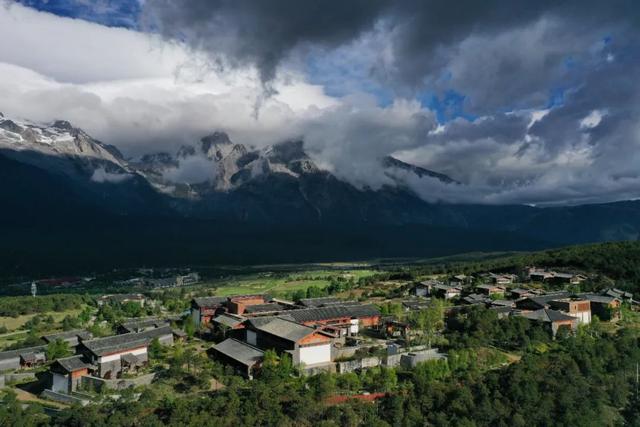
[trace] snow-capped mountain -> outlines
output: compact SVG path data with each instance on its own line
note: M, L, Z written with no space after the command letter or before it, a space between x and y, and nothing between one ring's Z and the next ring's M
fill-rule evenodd
M74 127L67 121L59 120L47 125L40 125L26 121L14 120L5 117L0 112L0 149L7 156L45 169L72 175L82 174L87 175L96 182L121 182L131 177L132 171L117 148L94 139L82 130ZM70 162L73 167L69 167Z
M163 152L146 154L136 159L125 159L118 149L93 138L82 130L74 127L69 122L60 120L44 125L7 118L0 116L0 148L8 157L55 172L87 178L98 183L122 183L134 177L142 178L160 193L182 198L197 199L215 192L232 192L251 182L263 180L272 175L277 175L297 180L304 176L325 174L306 153L302 141L288 141L261 149L257 149L233 142L226 133L217 131L190 145L184 145L174 153ZM391 172L398 170L411 173L418 177L428 176L437 178L446 183L455 183L449 177L411 165L391 157L381 159L381 166L398 185L402 185L402 179Z
M221 191L231 191L254 179L270 174L284 174L298 179L301 174L318 172L319 169L304 151L301 141L286 142L259 150L233 143L225 133L216 132L201 139L198 144L182 146L174 156L168 153L157 153L143 156L130 164L157 186L174 186L184 184L189 184L200 192ZM186 169L194 169L190 179L185 180Z
M282 174L298 180L303 175L319 174L323 172L306 153L302 141L288 141L261 149L256 149L240 144L233 143L227 134L222 132L216 132L201 139L197 144L182 146L174 156L166 152L146 155L130 164L160 189L175 188L180 185L188 184L192 190L198 193L206 193L212 191L232 191L253 180L262 179L271 174ZM452 184L457 182L447 176L403 162L392 157L386 157L381 160L381 166L397 184L402 185L401 179L392 172L398 170L409 172L419 178L426 176L438 179L447 184ZM182 170L188 168L200 169L200 175L192 175L191 181L186 182Z

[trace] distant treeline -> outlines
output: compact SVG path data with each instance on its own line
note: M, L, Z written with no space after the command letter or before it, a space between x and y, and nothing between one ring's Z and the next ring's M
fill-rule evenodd
M40 296L34 297L30 296L16 297L4 297L0 298L0 316L15 317L22 315L49 312L61 312L75 308L79 308L91 299L85 296L74 294L55 294L53 295Z
M631 289L640 290L640 242L635 241L627 242L614 242L575 246L538 252L505 256L487 260L434 264L407 268L406 270L414 275L427 274L469 274L486 271L505 272L515 272L527 266L549 267L561 269L573 269L606 276L619 282L621 286Z

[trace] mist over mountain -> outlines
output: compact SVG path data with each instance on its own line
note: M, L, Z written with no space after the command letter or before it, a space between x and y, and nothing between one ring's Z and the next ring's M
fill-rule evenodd
M47 268L52 268L52 251L61 256L58 267L69 265L76 256L88 267L114 261L143 264L220 261L233 262L351 259L387 256L431 256L477 250L520 250L604 240L636 240L640 234L640 201L569 207L539 208L521 205L485 205L428 203L407 185L406 179L435 180L443 185L462 186L453 178L388 157L381 158L379 166L394 184L375 189L358 188L316 165L305 151L304 141L288 141L259 149L234 143L225 132L214 132L173 152L151 153L127 160L118 150L63 121L42 125L1 117L0 122L0 196L7 207L0 212L1 225L7 237L0 246L9 270L20 270L26 261L48 257Z

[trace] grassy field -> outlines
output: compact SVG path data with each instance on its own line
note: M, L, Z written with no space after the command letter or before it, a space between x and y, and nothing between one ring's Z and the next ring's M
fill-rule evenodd
M0 317L0 326L4 326L10 331L14 331L20 329L28 321L38 314L30 314L28 315L23 315L16 317ZM51 315L56 322L58 322L68 315L76 316L82 311L83 307L79 307L81 308L73 309L61 312L52 312L38 313L45 316Z
M329 285L332 278L341 278L357 280L375 274L376 270L351 270L347 271L323 270L318 271L300 272L284 275L280 274L264 273L225 281L213 284L211 284L217 288L216 295L225 296L239 294L249 294L268 293L276 295L280 295L290 291L305 290L312 286L323 288Z

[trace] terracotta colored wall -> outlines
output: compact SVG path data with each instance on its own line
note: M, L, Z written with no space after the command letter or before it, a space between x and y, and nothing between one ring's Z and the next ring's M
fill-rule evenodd
M85 369L80 370L72 372L71 371L71 376L73 379L84 376L88 375L88 369L85 368Z
M380 316L370 316L372 317L368 317L360 319L361 322L363 326L367 327L376 326L378 325L380 320Z
M230 312L234 314L243 314L247 306L262 304L266 303L265 302L263 297L252 297L248 298L234 298L230 300L228 304Z
M308 336L304 338L298 342L299 345L303 345L319 343L324 343L332 341L329 337L316 333L313 334Z

